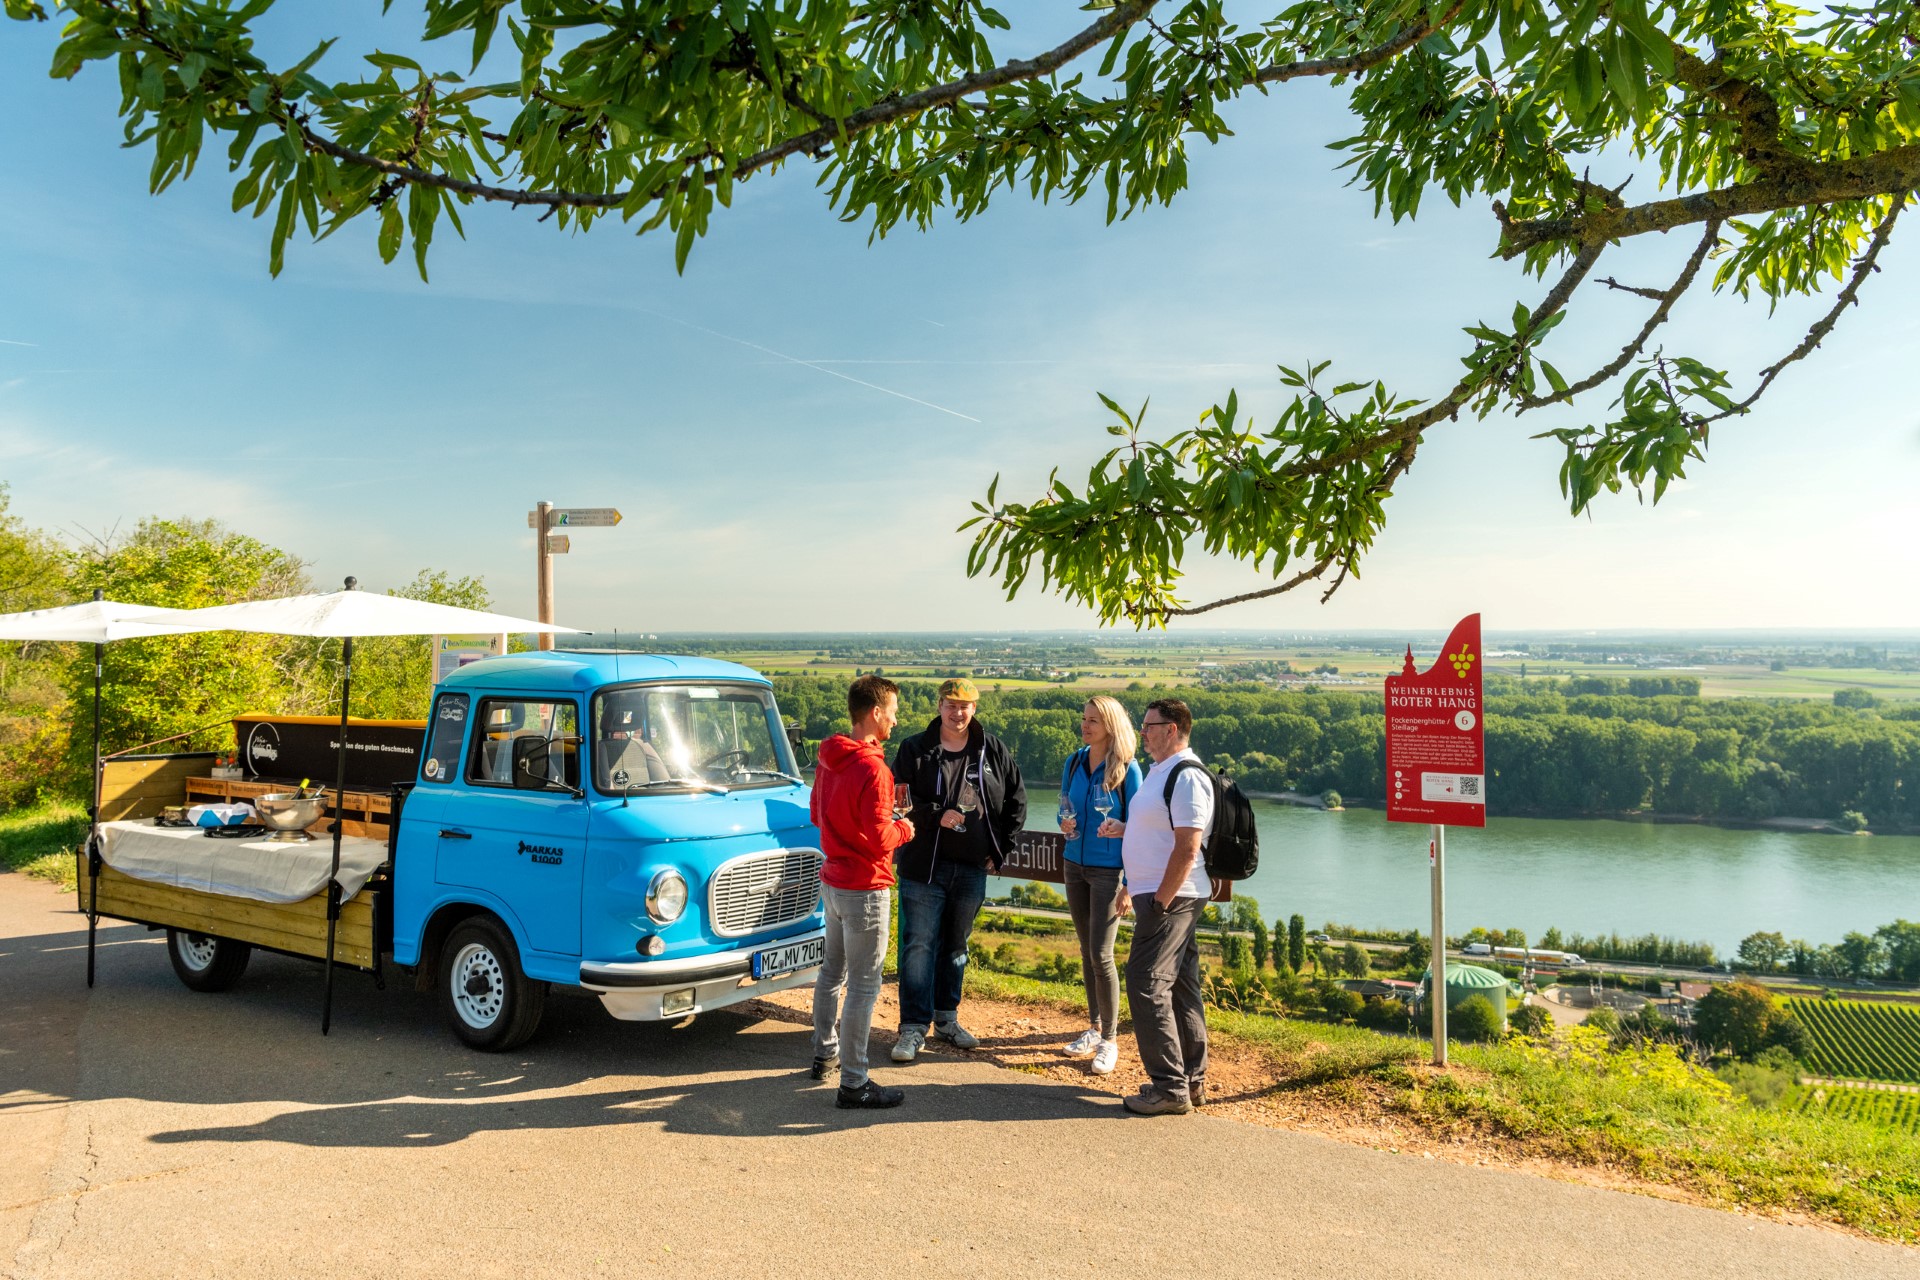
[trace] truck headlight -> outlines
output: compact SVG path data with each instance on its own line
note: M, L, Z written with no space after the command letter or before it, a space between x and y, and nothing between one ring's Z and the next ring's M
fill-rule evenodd
M678 920L684 912L688 899L688 887L683 875L672 869L662 869L653 875L646 897L646 908L649 915L655 922L664 925Z

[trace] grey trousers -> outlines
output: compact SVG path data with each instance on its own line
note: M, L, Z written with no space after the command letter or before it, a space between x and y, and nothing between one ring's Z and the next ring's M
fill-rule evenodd
M1132 897L1136 922L1126 971L1129 1004L1140 1060L1155 1090L1167 1097L1187 1099L1192 1085L1205 1083L1208 1043L1200 980L1196 927L1206 903L1199 898L1177 897L1171 908L1162 908L1150 892Z
M815 984L813 1006L815 1058L826 1059L838 1051L841 1061L840 1086L856 1089L868 1080L868 1043L874 1006L880 989L891 915L890 890L845 890L823 885L826 921L824 961Z
M1064 863L1064 887L1072 920L1080 943L1083 979L1086 988L1090 1026L1098 1029L1105 1040L1115 1039L1119 1015L1119 978L1114 956L1118 924L1117 899L1123 868L1088 867L1068 859Z

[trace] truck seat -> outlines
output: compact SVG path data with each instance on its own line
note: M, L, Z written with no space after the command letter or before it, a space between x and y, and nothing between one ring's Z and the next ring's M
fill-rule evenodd
M671 775L655 748L643 739L636 737L604 738L600 745L607 762L607 772L610 780L620 773L626 774L628 783L668 780Z

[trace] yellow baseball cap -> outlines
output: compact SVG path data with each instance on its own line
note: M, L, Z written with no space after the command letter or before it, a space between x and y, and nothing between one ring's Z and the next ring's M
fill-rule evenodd
M963 678L952 678L945 681L939 686L938 695L940 699L948 699L958 702L978 703L979 695L977 688L970 680Z

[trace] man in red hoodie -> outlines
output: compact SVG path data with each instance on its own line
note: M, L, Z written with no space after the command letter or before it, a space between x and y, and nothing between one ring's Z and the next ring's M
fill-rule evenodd
M837 1061L841 1070L836 1105L842 1108L888 1108L904 1101L904 1090L877 1084L869 1078L867 1045L888 939L894 850L914 837L912 822L893 816L893 779L882 749L898 720L898 686L877 675L854 680L848 695L852 734L836 734L820 744L810 812L821 837L826 926L825 958L815 986L812 1077L821 1080Z

